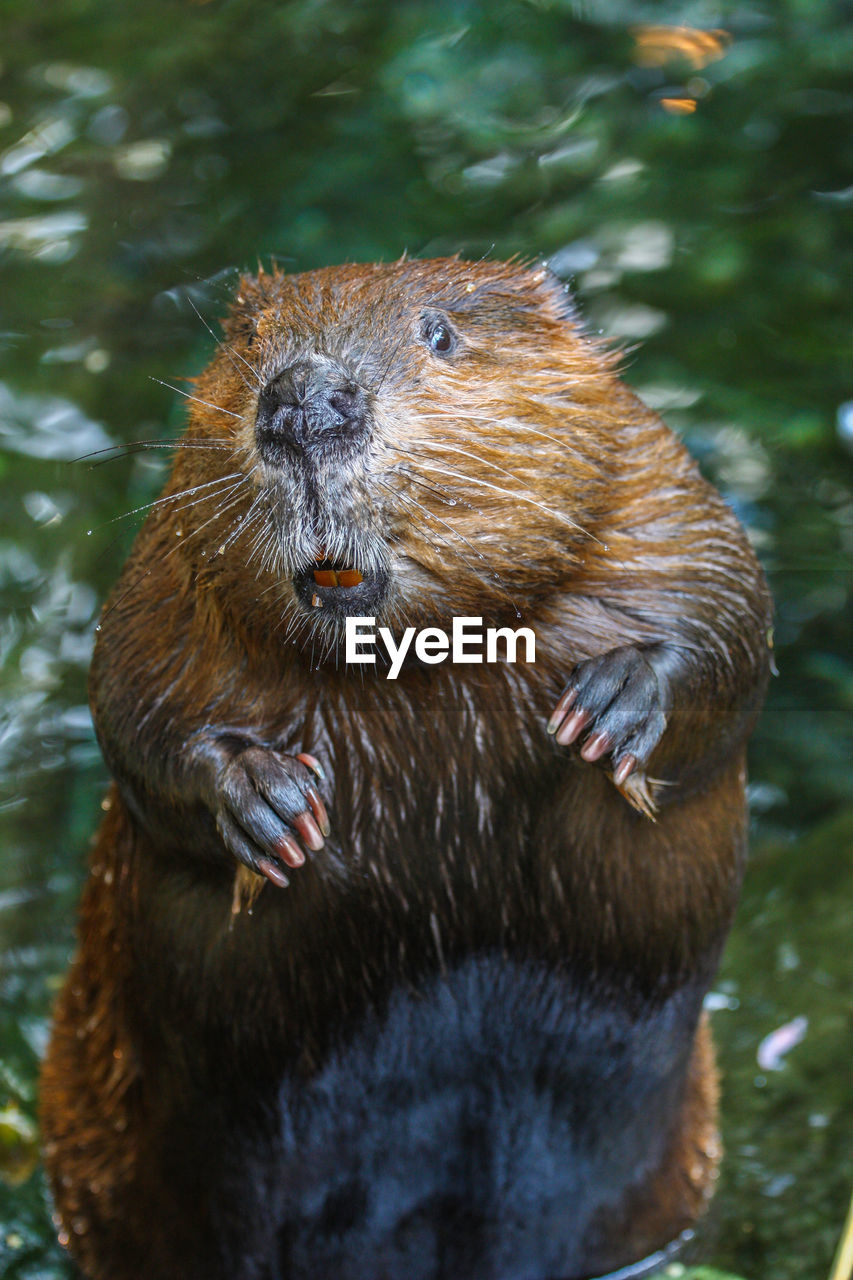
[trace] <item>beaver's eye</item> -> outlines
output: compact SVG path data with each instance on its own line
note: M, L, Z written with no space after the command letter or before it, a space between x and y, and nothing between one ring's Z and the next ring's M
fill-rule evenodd
M457 345L457 337L450 324L441 318L431 317L424 320L422 327L423 338L434 353L440 355L447 355L452 353Z

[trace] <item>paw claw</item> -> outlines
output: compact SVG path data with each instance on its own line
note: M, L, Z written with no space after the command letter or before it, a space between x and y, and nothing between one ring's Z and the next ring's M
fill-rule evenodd
M305 791L305 795L315 819L323 836L326 837L330 834L331 829L327 811L324 804L317 791L313 786L308 786Z
M305 855L295 839L291 836L285 834L280 837L276 845L276 854L288 865L293 868L297 868L303 865L305 861Z
M567 713L573 705L577 697L578 690L574 688L570 688L562 694L553 711L546 727L548 733L553 735L557 730Z
M589 722L591 718L588 712L581 708L574 711L563 723L556 733L556 741L561 745L567 746L574 742Z
M588 762L593 762L599 759L606 754L611 745L611 739L607 733L601 732L590 737L584 745L580 753L582 758Z
M292 819L292 823L307 846L311 851L316 852L322 849L325 843L323 835L319 827L310 813L306 810Z
M637 765L637 759L631 754L627 754L622 759L614 771L613 776L613 781L618 788L622 787Z
M326 778L326 774L321 764L314 756L307 753L300 753L295 757L314 773L323 782Z
M289 879L279 867L269 859L258 859L258 870L271 882L277 886L283 888L289 886Z

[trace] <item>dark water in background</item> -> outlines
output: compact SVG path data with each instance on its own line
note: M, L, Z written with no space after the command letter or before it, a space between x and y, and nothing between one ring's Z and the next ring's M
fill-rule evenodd
M405 3L52 0L49 5L0 0L0 471L2 475L0 781L0 1276L43 1278L69 1275L51 1238L35 1157L33 1084L50 1002L72 947L73 911L104 778L85 704L85 674L98 607L141 518L113 520L155 496L167 459L150 451L90 469L71 460L111 443L175 435L184 420L180 396L160 386L200 370L213 346L194 308L215 324L233 278L227 270L275 258L286 267L448 252L540 255L576 287L591 325L628 343L627 377L686 439L752 530L776 595L779 675L751 752L756 856L713 1006L724 1079L724 1126L728 1152L720 1193L698 1248L698 1259L759 1280L825 1276L853 1177L853 958L851 554L853 547L853 4L802 0L773 3L569 3L565 0ZM807 1019L806 1037L770 1070L755 1060L761 1037L796 1018ZM667 56L640 24L679 23L726 32Z

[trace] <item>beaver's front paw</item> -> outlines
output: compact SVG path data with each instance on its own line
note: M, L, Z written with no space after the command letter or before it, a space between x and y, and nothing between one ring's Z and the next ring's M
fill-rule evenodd
M581 741L580 757L590 762L608 759L613 782L634 807L652 817L654 813L654 801L644 769L666 727L666 690L653 666L639 649L625 646L580 663L574 669L548 723L548 730L560 745L566 746Z
M245 867L284 888L289 882L281 863L295 869L306 861L300 841L312 852L322 849L330 828L326 810L315 784L323 771L314 757L304 754L294 757L258 745L251 745L238 752L217 774L215 790L215 817L218 830L227 848Z

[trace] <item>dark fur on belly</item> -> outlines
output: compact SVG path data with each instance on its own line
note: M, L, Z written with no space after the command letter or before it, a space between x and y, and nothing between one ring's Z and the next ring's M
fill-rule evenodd
M658 1166L670 1141L697 1014L697 992L681 992L652 1014L634 1021L551 975L495 960L472 961L422 994L395 995L384 1024L372 1023L307 1086L290 1084L284 1087L283 1200L277 1213L282 1276L459 1280L510 1280L587 1275L591 1252L602 1249L601 1214L617 1215L628 1167L638 1183ZM615 1132L612 1115L622 1116Z

